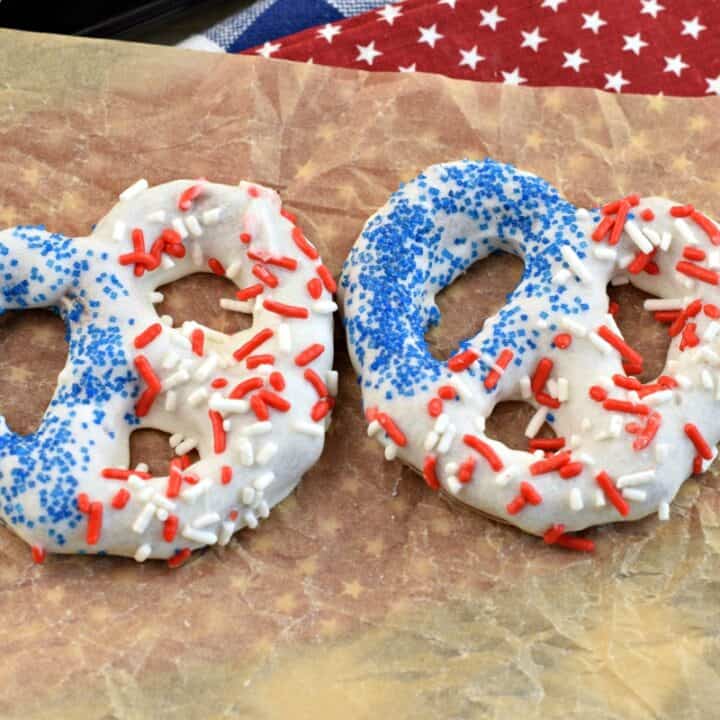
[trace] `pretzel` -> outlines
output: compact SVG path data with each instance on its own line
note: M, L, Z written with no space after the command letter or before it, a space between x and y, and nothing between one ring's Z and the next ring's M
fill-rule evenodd
M321 453L338 380L332 368L332 324L334 279L273 190L242 182L237 188L203 181L177 181L150 188L144 180L132 185L88 237L70 238L25 225L0 232L0 265L3 274L0 309L48 307L60 312L70 341L68 359L38 431L26 437L17 436L3 421L0 430L0 484L2 520L30 545L35 562L42 562L47 552L114 554L143 559L166 558L171 566L180 565L194 549L213 544L226 545L237 529L257 526L275 504L288 495ZM172 317L159 317L155 307L163 298L157 287L196 272L212 272L234 281L237 297L220 300L222 308L252 314L252 327L230 336L191 321L174 328ZM153 428L169 433L175 456L162 476L153 476L144 465L129 469L129 436L135 428ZM199 461L190 462L190 451L199 453Z
M398 458L423 474L428 486L557 545L591 551L593 542L572 533L598 524L642 518L653 512L666 521L672 499L689 474L702 472L716 456L715 444L720 438L720 289L720 232L714 222L697 209L661 198L630 195L594 211L574 207L543 179L489 159L482 162L464 161L433 166L402 188L367 222L344 267L340 290L352 362L359 375L369 434L381 441L388 459ZM523 258L526 272L504 307L444 363L432 357L423 338L426 330L440 315L433 298L476 261L499 249ZM672 339L663 373L649 384L638 381L644 360L615 324L606 290L607 283L629 282L656 297L644 303L667 328ZM512 449L486 435L485 424L497 402L523 399L536 411L526 429L528 450ZM555 431L555 438L536 437L545 422Z

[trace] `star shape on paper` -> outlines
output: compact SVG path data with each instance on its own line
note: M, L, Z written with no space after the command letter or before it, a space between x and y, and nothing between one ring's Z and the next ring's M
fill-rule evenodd
M262 47L257 50L257 54L258 54L266 58L271 58L272 54L278 51L281 47L281 43L271 43L270 41L266 41Z
M549 8L556 12L557 12L559 6L568 0L543 0L541 7L544 8Z
M709 126L709 121L707 117L703 115L694 115L689 119L688 123L688 127L691 132L703 132Z
M700 33L707 28L699 22L699 17L696 16L690 20L681 20L683 27L680 35L688 35L697 40Z
M547 41L547 39L539 34L539 25L535 29L529 32L521 31L523 41L520 48L527 47L531 48L534 52L538 52L539 46L542 43Z
M444 5L442 4L448 5L451 9L455 9L455 5L457 0L439 0L437 5Z
M518 66L511 72L501 71L503 78L503 83L507 85L514 85L516 86L526 82L526 78L522 77Z
M648 97L648 107L654 111L658 113L664 112L666 104L665 98L662 92Z
M318 30L317 31L317 36L325 39L328 43L332 43L334 37L341 33L341 28L339 25L335 25L328 23Z
M671 72L680 78L682 71L690 66L682 60L681 53L673 57L664 57L666 65L663 72Z
M544 138L542 134L537 130L533 130L526 136L525 143L526 146L535 150L539 149L544 142Z
M621 71L614 74L604 73L606 79L606 83L604 89L614 90L616 92L621 92L623 86L629 84L629 81L624 78Z
M642 40L640 32L639 32L632 36L622 35L625 43L622 49L624 51L632 52L639 56L641 49L649 45L643 40Z
M373 40L367 45L356 45L358 52L356 59L357 62L361 61L365 62L372 67L375 58L383 54L383 53L375 48L375 41Z
M505 18L499 15L497 11L499 6L495 5L490 11L481 10L482 19L479 26L488 26L495 32L498 24L505 21Z
M713 94L720 95L720 74L715 78L706 78L707 85L706 94Z
M692 162L688 159L687 154L683 152L674 156L672 160L671 165L673 169L679 172L685 172L692 166Z
M411 65L407 66L398 66L398 70L399 72L408 73L412 73L416 72L416 63L412 63Z
M579 48L572 53L564 52L565 61L561 68L572 68L575 72L579 72L582 64L589 62L586 58L583 57Z
M581 29L586 29L590 30L597 35L601 27L608 23L600 17L598 9L592 14L581 13L584 21Z
M459 64L459 66L469 66L474 72L476 68L477 63L485 59L483 55L478 55L477 50L477 46L473 46L473 48L469 50L464 50L460 49L461 57Z
M429 45L433 49L437 41L445 36L437 32L437 25L433 24L432 26L426 28L424 27L419 27L420 37L417 42L420 44L424 43Z
M646 14L651 15L656 20L658 13L662 12L666 8L661 5L655 0L641 0L642 8L639 14Z
M395 20L402 15L402 9L395 5L387 4L382 9L377 11L377 14L380 15L379 21L384 21L388 23L388 25L393 25Z
M351 582L343 582L343 587L342 594L348 595L354 599L358 599L364 590L364 589L360 582L356 578Z

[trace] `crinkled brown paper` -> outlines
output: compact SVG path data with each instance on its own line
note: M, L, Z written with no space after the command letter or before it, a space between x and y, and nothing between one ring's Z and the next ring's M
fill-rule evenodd
M714 718L720 714L718 481L709 475L686 482L667 522L645 521L591 531L598 548L593 557L560 551L434 495L413 472L383 460L377 445L366 437L354 375L338 334L337 365L341 372L341 394L324 455L300 486L257 531L242 531L227 548L197 553L184 568L171 572L162 563L58 556L34 567L27 546L1 529L0 717L5 718L286 718L292 720L354 718L584 718ZM83 234L114 204L118 192L142 175L154 184L180 177L204 176L229 184L247 178L278 189L335 274L367 218L399 184L433 162L489 155L545 176L577 204L594 205L634 190L695 203L718 217L718 98L673 100L572 89L509 88L420 75L370 74L316 66L2 31L0 35L0 226L31 221L68 234ZM41 312L32 317L5 319L0 330L1 406L14 428L30 430L48 400L63 361L61 329ZM485 261L440 298L445 319L430 341L445 356L462 335L475 331L519 278L520 262L502 258ZM641 295L624 292L620 322L629 336L660 365L665 345L661 332L638 330ZM211 309L209 290L188 283L172 302L175 315L198 315L226 328L232 319Z

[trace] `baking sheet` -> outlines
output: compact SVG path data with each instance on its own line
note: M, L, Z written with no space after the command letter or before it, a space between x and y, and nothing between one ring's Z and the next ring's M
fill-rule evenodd
M181 570L111 558L51 557L44 566L33 566L27 546L0 528L0 652L0 717L7 718L399 718L714 718L720 701L718 481L712 473L685 483L667 524L652 519L590 532L599 549L592 557L559 551L434 495L410 470L382 460L379 447L366 437L355 379L338 335L339 401L323 458L257 531L242 531L228 547L196 554ZM675 100L570 89L534 89L475 84L432 76L386 75L135 45L0 31L0 227L30 221L69 234L83 234L114 204L117 193L143 175L152 183L199 175L230 184L244 178L277 188L335 275L364 222L396 186L432 162L488 155L548 177L576 204L594 205L632 191L692 202L718 217L718 98ZM0 324L0 409L18 430L30 429L50 396L63 356L61 327L41 313L33 319L5 317ZM444 321L429 339L434 352L446 357L460 337L475 331L519 278L520 262L495 257L474 268L439 299ZM646 322L639 294L622 291L620 325L659 366L664 350L662 333ZM173 294L173 314L214 313L214 289L200 284L191 292Z

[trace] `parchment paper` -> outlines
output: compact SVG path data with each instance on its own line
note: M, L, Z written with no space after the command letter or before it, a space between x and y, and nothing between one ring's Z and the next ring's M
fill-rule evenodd
M593 557L563 552L441 499L408 470L382 460L379 448L365 436L357 386L339 335L336 353L342 388L325 454L295 493L256 531L242 532L228 547L198 554L178 572L163 565L105 558L53 557L34 567L27 546L0 529L0 715L4 718L285 718L318 720L344 718L716 718L720 701L718 492L715 477L688 480L672 509L672 519L606 527L590 533L599 548ZM489 155L546 176L577 204L596 204L632 191L676 197L718 214L718 99L679 100L614 95L586 90L509 88L420 76L371 74L271 61L2 31L0 35L0 226L39 221L67 234L83 233L114 204L117 193L142 175L152 183L198 175L229 184L247 178L277 188L336 274L363 223L396 186L432 162ZM51 320L4 319L0 331L1 409L24 432L36 424L63 361L62 329ZM435 353L447 355L461 336L475 331L519 278L520 262L497 258L476 267L442 297L443 325L430 337ZM622 293L621 326L660 365L665 341L641 313L639 294ZM213 310L208 289L198 288L173 299L175 315L207 312L220 326L228 320ZM513 425L514 412L505 408L501 426Z

